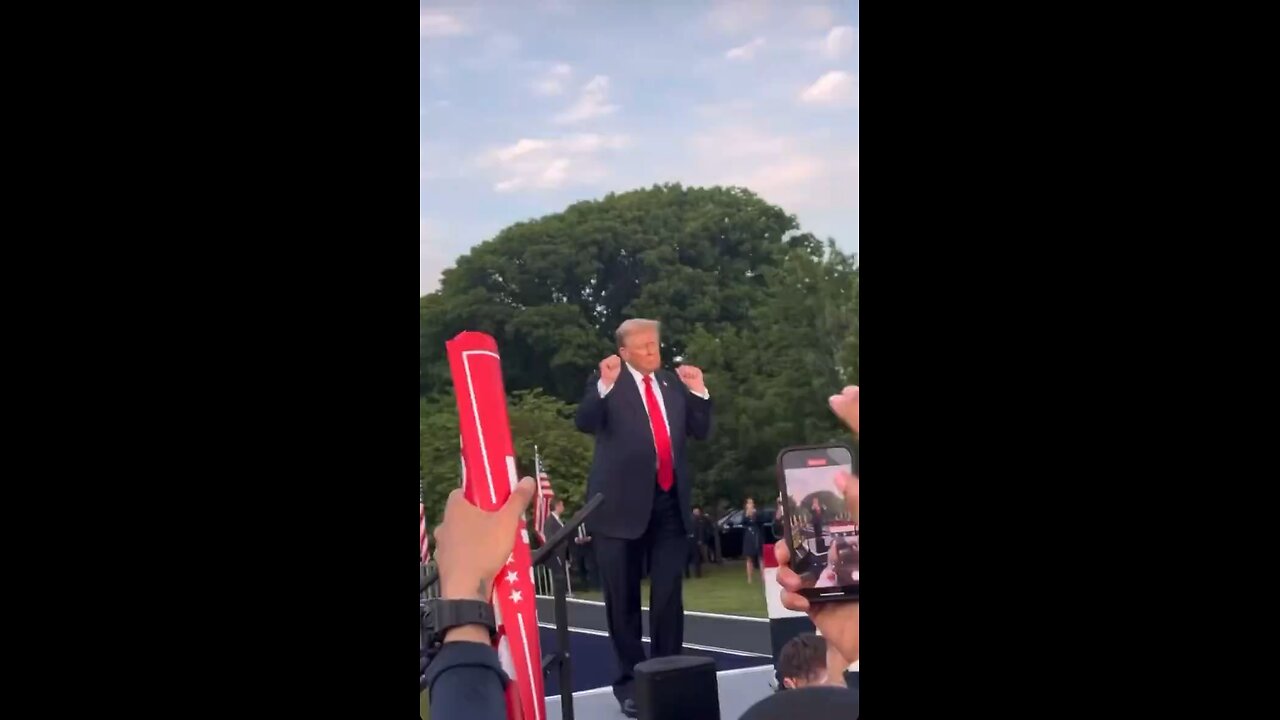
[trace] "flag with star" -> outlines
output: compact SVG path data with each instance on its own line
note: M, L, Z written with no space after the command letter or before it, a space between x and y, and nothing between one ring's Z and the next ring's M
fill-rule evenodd
M429 540L426 521L425 520L425 506L420 502L420 558L421 564L425 564L430 560Z
M535 444L535 476L538 482L538 490L535 500L534 523L534 530L542 545L546 543L545 526L546 519L549 514L554 495L548 475L543 467L538 449Z

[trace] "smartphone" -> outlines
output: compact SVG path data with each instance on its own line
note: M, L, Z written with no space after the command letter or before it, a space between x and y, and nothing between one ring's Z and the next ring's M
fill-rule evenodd
M780 493L779 507L783 515L783 538L790 552L790 566L802 579L802 589L798 592L811 602L859 599L859 541L857 524L849 514L845 498L836 485L835 478L841 472L853 473L854 452L845 445L785 447L777 457L777 473Z

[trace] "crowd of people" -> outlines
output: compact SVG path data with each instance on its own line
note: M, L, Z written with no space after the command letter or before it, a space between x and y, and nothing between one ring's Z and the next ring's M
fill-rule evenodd
M703 565L721 563L724 558L715 523L710 516L704 514L701 506L694 506L691 515L688 556L684 574L685 579L703 577ZM600 574L588 520L579 525L575 536L558 561L564 563L575 591L601 590ZM742 534L741 556L746 566L748 585L753 583L753 571L759 571L762 565L762 555L768 536L760 514L756 512L753 498L748 497L744 506L744 515L741 528ZM558 530L564 522L565 506L563 500L556 499L547 527ZM647 566L642 575L647 576ZM547 532L548 537L555 533Z
M683 611L680 575L691 554L701 558L713 525L701 513L690 508L691 474L684 451L685 437L704 439L711 428L711 399L699 369L683 364L675 373L660 369L658 323L646 320L628 320L617 331L619 354L605 359L589 382L575 422L580 430L595 435L596 449L587 494L604 494L590 531L582 530L573 545L584 553L583 570L594 560L604 590L606 613L620 673L613 689L624 716L636 717L633 668L646 657L641 642L639 584L642 574L651 576L650 627L652 658L679 654L683 651ZM809 615L823 641L797 637L784 651L783 691L760 702L744 715L744 720L792 717L806 707L834 709L840 717L858 717L858 601L809 602L800 592L805 581L792 569L786 543L774 543L783 606ZM500 511L488 513L469 504L458 489L450 495L437 536L437 561L443 600L487 601L491 581L507 560L519 518L536 493L533 478L523 478ZM492 647L491 629L479 623L449 628L425 674L433 718L505 719L504 686L509 682ZM749 499L744 512L744 549L749 583L753 569L759 569L763 544L754 501ZM858 436L858 389L851 386L829 400L833 412ZM858 518L858 480L844 472L835 479L853 524ZM825 657L825 674L817 670L815 657ZM838 559L844 550L838 543L831 554ZM652 457L652 466L636 461Z

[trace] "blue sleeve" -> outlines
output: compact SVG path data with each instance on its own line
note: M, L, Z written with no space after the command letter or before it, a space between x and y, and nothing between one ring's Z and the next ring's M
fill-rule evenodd
M589 434L594 434L605 424L606 410L605 400L600 396L597 384L600 378L598 374L593 374L588 381L586 390L576 412L575 419L575 425L582 432Z
M854 695L855 703L859 702L860 698L860 672L856 671L845 671L844 676L846 685Z
M712 403L709 399L705 400L695 395L690 391L686 391L686 426L688 434L699 440L706 440L711 431L712 421L711 417Z
M431 717L446 720L461 718L468 720L506 720L505 687L509 681L499 662L496 651L490 646L472 642L454 642L445 644L426 670Z

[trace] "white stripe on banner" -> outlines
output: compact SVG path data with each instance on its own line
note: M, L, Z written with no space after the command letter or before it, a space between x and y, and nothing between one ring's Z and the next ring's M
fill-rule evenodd
M492 501L496 506L496 492L493 482L492 472L479 416L475 390L469 365L469 356L475 354L488 355L500 359L496 353L482 350L462 352L465 373L467 378L468 391L472 407L482 455L489 486Z
M536 693L537 684L533 672L534 667L530 659L528 638L522 614L518 612L517 619L523 642L524 655L529 678L529 686L530 692ZM540 710L539 707L541 703L537 702L537 698L535 698L534 706L535 720L541 720Z

